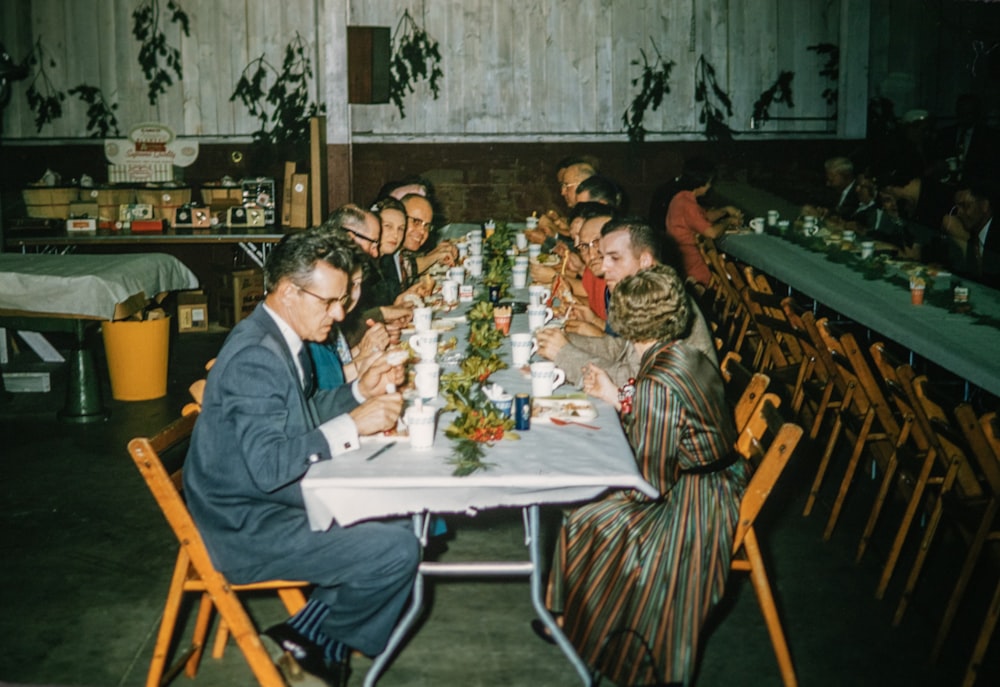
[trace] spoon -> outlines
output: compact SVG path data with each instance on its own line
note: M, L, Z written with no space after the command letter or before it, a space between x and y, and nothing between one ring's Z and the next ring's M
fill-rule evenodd
M558 426L575 425L594 430L598 430L601 428L596 426L573 421L564 420L556 417L549 417L550 421L554 424Z

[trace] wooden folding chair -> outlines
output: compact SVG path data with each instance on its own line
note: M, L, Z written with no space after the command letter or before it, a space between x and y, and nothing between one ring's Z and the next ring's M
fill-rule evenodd
M743 366L739 355L733 352L728 352L720 364L720 369L725 384L727 399L733 409L734 422L738 433L742 433L761 402L762 402L770 384L770 379L766 374L758 372L752 372ZM780 399L772 394L771 401L776 406L780 403Z
M839 438L842 434L853 442L851 452L823 534L825 541L831 537L838 521L862 457L867 449L878 468L883 470L893 457L899 432L898 424L877 385L868 365L860 355L858 346L852 334L834 332L828 320L824 318L816 323L820 339L826 347L832 369L840 379L835 382L845 395L836 412L836 418L808 497L804 514L810 514L829 466Z
M791 687L797 685L796 675L761 553L759 542L754 525L756 519L778 479L788 462L803 433L799 425L784 422L771 401L776 397L765 393L765 398L760 404L745 428L753 435L751 441L741 442L738 451L756 467L740 505L740 515L734 542L731 570L748 572L764 618L778 663L784 686Z
M976 500L983 499L983 492L969 462L963 438L950 425L941 407L931 398L926 377L916 375L909 365L903 364L896 369L893 383L894 395L897 385L903 391L909 412L913 415L912 435L928 445L927 452L919 462L919 471L913 476L912 491L876 591L876 597L882 598L894 571L913 521L925 498L929 499L924 532L894 616L894 624L898 624L906 610L941 520L945 501L952 497L953 491L957 498Z
M969 403L961 403L955 409L953 418L960 427L975 458L988 490L987 498L980 502L980 507L975 509L978 521L974 528L970 528L969 548L960 573L948 602L937 633L932 651L932 660L939 656L971 577L984 549L990 541L1000 544L1000 467L1000 427L996 412L991 412L978 419ZM994 600L992 619L988 612L979 641L984 651L995 625L1000 607ZM969 669L978 664L982 656L974 656ZM964 503L959 506L970 506L974 504ZM1000 599L999 585L996 598Z
M260 640L258 631L237 595L243 592L276 591L290 614L298 612L306 603L303 589L309 585L305 582L277 580L248 584L231 584L212 564L206 547L181 495L182 483L180 470L170 474L164 466L162 455L184 452L198 415L197 404L189 404L184 415L151 437L136 437L129 442L128 451L180 543L180 547L169 587L162 619L147 677L147 687L155 687L170 682L182 668L191 679L196 676L203 651L213 608L219 611L220 622L213 648L213 657L220 658L231 633L261 687L285 687L285 681ZM167 667L183 595L190 592L201 594L201 601L191 644L172 667Z

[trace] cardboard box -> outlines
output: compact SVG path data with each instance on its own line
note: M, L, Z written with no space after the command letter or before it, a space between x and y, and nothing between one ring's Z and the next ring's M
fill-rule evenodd
M177 324L179 333L196 332L208 332L208 296L201 290L179 292L177 300Z
M230 269L228 270L220 269L216 295L218 305L216 311L221 325L231 327L250 314L264 297L264 284L262 271L258 268Z

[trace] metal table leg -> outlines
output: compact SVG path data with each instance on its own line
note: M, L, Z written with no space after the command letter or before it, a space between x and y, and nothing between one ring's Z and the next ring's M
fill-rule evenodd
M384 651L376 657L365 677L364 687L373 687L396 653L423 610L424 592L424 580L425 576L450 577L507 577L514 576L529 577L532 603L538 616L549 630L557 644L581 678L585 687L592 685L592 678L585 663L580 658L544 604L543 555L539 533L540 525L539 506L533 505L522 509L526 545L529 551L529 561L462 562L456 563L424 562L420 564L414 583L410 606L391 635ZM431 515L425 513L413 516L414 529L422 544L426 544L426 529Z

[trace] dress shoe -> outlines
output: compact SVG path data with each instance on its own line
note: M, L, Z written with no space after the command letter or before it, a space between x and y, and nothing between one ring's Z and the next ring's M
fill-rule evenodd
M291 687L345 687L347 683L349 668L346 660L331 664L326 661L323 648L310 640L284 622L267 629L261 636L262 641L286 680Z

